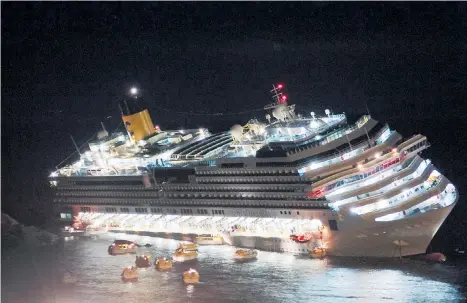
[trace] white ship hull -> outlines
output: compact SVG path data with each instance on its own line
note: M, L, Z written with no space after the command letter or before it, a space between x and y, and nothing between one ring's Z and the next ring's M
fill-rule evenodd
M195 242L196 244L201 245L223 245L224 243L222 238L216 238L212 239L204 239L200 240L196 239Z
M347 219L340 223L339 231L331 233L323 242L318 239L313 239L306 243L297 243L287 238L268 238L237 233L223 233L222 236L227 244L238 247L277 252L283 252L308 255L312 249L324 244L328 255L335 256L370 257L394 257L424 254L433 237L455 205L451 206L398 221L369 223L360 219L353 221ZM408 243L400 247L397 243Z

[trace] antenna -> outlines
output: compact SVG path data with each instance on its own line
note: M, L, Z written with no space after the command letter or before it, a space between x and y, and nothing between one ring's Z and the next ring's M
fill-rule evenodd
M368 107L367 103L365 100L363 101L368 114L368 116L372 117L371 116L370 111Z
M124 100L125 108L126 106L127 115L130 115L130 111L126 100Z
M271 92L273 96L272 96L275 102L276 103L269 104L264 107L264 109L269 109L274 108L281 104L286 104L287 102L287 96L282 93L281 90L282 90L284 86L282 84L278 84L277 86L273 84L273 89L269 91Z
M101 125L104 132L107 132L103 122L101 120Z
M77 145L72 135L70 134L71 139L79 155L81 156L81 154Z

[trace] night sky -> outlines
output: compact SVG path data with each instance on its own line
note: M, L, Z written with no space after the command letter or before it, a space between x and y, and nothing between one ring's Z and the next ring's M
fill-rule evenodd
M427 136L432 145L424 154L459 188L461 199L432 244L439 249L457 247L467 229L466 185L467 77L467 5L463 3L393 3L253 2L249 3L123 2L56 2L2 2L2 210L27 223L40 224L49 221L46 214L51 208L51 192L46 178L57 164L74 151L70 133L80 146L97 131L102 120L110 132L121 126L118 105L133 84L141 87L143 95L139 105L149 108L153 121L163 129L204 126L213 131L223 130L254 117L264 119L264 111L255 111L270 102L269 91L273 83L284 83L291 103L296 104L299 112L323 114L326 107L337 113L345 112L350 116L365 113L365 100L374 118L389 124L405 137L420 133ZM207 116L211 113L223 113L227 115ZM250 110L247 114L233 114Z

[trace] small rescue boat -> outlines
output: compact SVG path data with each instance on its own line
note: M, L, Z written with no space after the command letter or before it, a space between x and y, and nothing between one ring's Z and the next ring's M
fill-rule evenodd
M197 271L191 268L190 269L190 270L184 272L183 275L183 279L185 284L195 284L199 282L199 279L200 277Z
M151 256L149 255L140 255L142 256L137 256L135 261L136 267L141 268L146 268L151 266L151 264L150 260Z
M126 282L133 282L138 280L137 272L137 268L135 267L128 267L124 269L121 275L123 281Z
M326 255L326 250L323 248L317 247L319 248L315 248L309 252L310 257L315 258L324 258Z
M256 259L258 254L257 251L253 250L246 250L240 249L236 251L234 255L234 259L238 261L245 261L252 260Z
M182 262L196 259L198 255L197 250L197 245L195 244L180 244L180 245L177 249L173 255L173 260L177 262Z
M132 254L136 253L136 251L137 245L131 241L125 240L115 240L113 244L112 244L108 247L108 251L109 255L115 255Z
M219 235L214 235L216 236L209 234L202 234L195 238L195 243L199 245L222 245L223 243L223 238Z
M168 270L172 269L173 263L170 259L164 258L158 258L154 263L155 266L157 270L162 271Z

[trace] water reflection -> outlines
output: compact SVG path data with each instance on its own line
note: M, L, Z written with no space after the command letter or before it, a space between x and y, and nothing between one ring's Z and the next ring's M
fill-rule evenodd
M373 260L342 258L320 260L286 254L259 251L257 262L239 263L232 260L236 247L222 246L200 246L198 260L184 263L175 263L170 272L159 272L152 266L145 269L138 269L139 282L123 284L119 278L123 267L134 265L135 255L109 256L106 247L116 238L132 240L140 244L150 243L153 247L141 247L140 252L149 252L154 260L158 257L171 256L179 241L129 235L113 235L94 239L77 239L63 243L62 248L51 248L40 251L22 250L4 258L2 265L2 302L151 302L179 302L187 299L191 302L258 302L262 301L285 302L308 302L317 298L321 303L330 302L461 302L459 287L455 285L460 271L445 265L431 265L423 262L391 260ZM186 286L181 275L190 268L194 268L200 275L200 283ZM59 278L66 269L77 275L78 283L71 287L64 287Z

